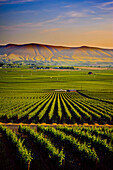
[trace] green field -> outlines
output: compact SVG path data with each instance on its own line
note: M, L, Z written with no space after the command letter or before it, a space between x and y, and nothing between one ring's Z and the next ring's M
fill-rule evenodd
M88 76L88 70L64 71L43 70L31 69L26 69L16 68L8 69L0 69L0 122L13 122L18 123L22 122L27 123L68 123L87 123L94 124L92 123L107 124L113 124L113 107L113 70L89 70L93 72L93 74ZM74 89L78 92L55 92L54 89Z
M15 92L14 91L16 92L20 90L23 92L29 91L31 92L44 90L48 89L52 90L53 89L73 89L73 88L78 90L79 89L91 91L103 91L103 90L111 92L112 90L113 92L113 70L89 70L93 72L93 75L88 75L88 70L70 71L57 71L28 69L20 69L14 68L16 69L1 69L0 72L0 89L3 93L4 90Z

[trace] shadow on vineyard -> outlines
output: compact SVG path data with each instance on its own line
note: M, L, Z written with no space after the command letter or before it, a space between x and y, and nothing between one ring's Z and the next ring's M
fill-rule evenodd
M70 127L66 126L62 126L56 125L58 126L53 127L38 125L34 125L37 127L31 127L22 125L18 126L18 130L16 132L11 130L6 126L0 125L0 143L2 156L0 168L4 170L13 169L21 170L19 169L29 169L33 170L36 169L47 170L51 169L56 170L71 170L69 169L75 170L75 168L78 170L98 170L102 169L107 170L112 170L113 168L112 160L113 156L113 127L109 127L105 126L101 127L91 126L93 127L79 126ZM6 167L3 167L4 163L6 164Z

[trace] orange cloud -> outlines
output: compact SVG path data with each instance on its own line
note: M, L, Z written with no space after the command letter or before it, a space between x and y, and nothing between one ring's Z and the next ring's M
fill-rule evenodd
M46 29L42 31L44 32L54 32L60 30L57 28L53 28L51 29Z

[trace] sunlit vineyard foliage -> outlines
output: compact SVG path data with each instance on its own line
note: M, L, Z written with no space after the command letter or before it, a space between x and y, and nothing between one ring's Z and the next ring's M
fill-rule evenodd
M6 165L6 169L12 169L21 170L30 169L32 170L37 169L46 170L44 169L61 170L98 170L103 169L108 170L112 170L113 166L112 162L113 158L113 129L111 125L113 125L113 69L103 70L99 69L91 70L94 74L89 75L87 70L77 69L73 71L62 71L44 70L12 68L1 68L0 73L0 124L3 123L0 127L0 169L4 169L4 165ZM31 127L19 126L17 123L27 123ZM57 89L68 90L68 92L58 92ZM12 131L4 126L5 125L14 130ZM69 92L70 89L75 89L73 92ZM100 127L95 127L97 125Z
M14 148L15 154L17 157L19 161L19 162L23 168L27 170L28 168L28 163L30 163L32 159L31 152L27 150L28 149L24 146L26 145L23 145L23 141L17 137L16 133L11 130L8 128L4 126L0 125L0 134L1 134L5 137L9 144L11 144L10 146ZM7 166L6 168L8 168Z
M56 92L52 91L54 92L31 93L23 93L25 94L21 95L19 93L13 94L9 95L11 96L6 96L3 94L0 99L0 121L3 122L13 122L17 123L21 122L28 123L43 123L41 122L50 123L71 123L69 124L78 123L92 123L90 124L96 123L103 124L107 123L109 124L113 124L113 110L112 103L107 102L93 98L88 98L78 93L78 91L74 92Z
M5 137L9 144L11 143L13 148L14 145L15 151L15 155L20 163L21 161L23 166L24 164L27 169L28 165L28 162L30 162L30 169L42 169L49 168L57 170L65 169L68 170L72 169L73 170L77 169L84 170L91 169L91 170L95 169L99 170L100 169L107 169L112 170L113 168L112 160L113 156L113 127L98 127L92 126L94 127L76 126L71 127L65 126L60 126L58 125L54 127L45 127L39 124L36 129L32 129L32 128L28 126L24 126L20 125L18 128L18 133L16 134L9 129L4 126L0 126L0 133ZM28 151L30 148L30 152Z
M34 69L4 68L0 70L0 122L4 122L21 123L19 122L28 123L69 123L71 124L76 123L80 124L85 123L95 124L93 123L104 124L113 124L113 70L98 70L100 69L90 70L94 73L91 75L88 74L88 70L84 70L66 71L41 70ZM64 89L66 90L75 88L76 92L55 92L56 89Z

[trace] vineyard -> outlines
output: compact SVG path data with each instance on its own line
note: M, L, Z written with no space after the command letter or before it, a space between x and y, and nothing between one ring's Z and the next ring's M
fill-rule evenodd
M59 170L64 169L68 170L69 169L85 169L83 170L89 169L93 170L94 169L106 169L112 170L113 168L112 160L113 156L113 128L107 127L84 127L86 126L81 127L77 126L73 127L63 126L56 126L56 128L50 127L46 127L39 125L37 127L37 131L28 126L24 126L20 125L18 129L18 133L14 132L8 128L0 124L0 139L1 137L0 143L2 156L2 160L0 164L1 169L3 169L4 163L9 167L6 168L14 168L11 162L9 157L7 159L7 154L10 149L13 149L13 156L16 160L15 168L19 170L20 169L43 169L41 170L48 169L54 169ZM10 157L13 157L11 152Z
M6 96L3 94L0 99L1 100L0 105L0 121L3 122L11 122L18 123L22 122L27 123L55 123L60 124L65 123L70 124L79 123L77 124L87 123L92 124L96 123L103 124L113 124L113 112L112 101L111 103L107 103L107 101L97 100L96 101L97 97L92 99L83 96L77 92L58 92L50 91L52 92L48 92L28 93L24 94L23 96L18 93L14 94L10 94L10 96Z
M88 70L64 71L55 71L30 69L10 68L5 68L0 70L0 169L5 170L13 169L20 170L32 170L36 169L43 170L71 170L98 170L102 169L107 170L112 170L113 166L112 162L113 158L113 79L113 70L93 70L93 75L88 75ZM72 91L71 89L76 89ZM66 91L59 90L61 89Z

